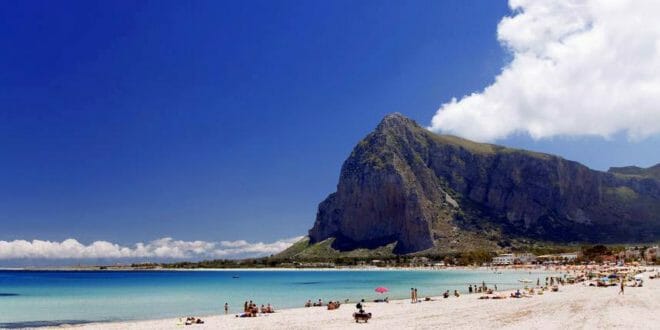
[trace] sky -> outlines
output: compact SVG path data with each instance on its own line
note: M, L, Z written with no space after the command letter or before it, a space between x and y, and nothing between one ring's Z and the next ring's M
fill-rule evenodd
M0 164L0 265L13 259L176 258L224 258L275 253L305 234L314 221L318 204L336 188L340 167L356 143L373 129L384 115L398 111L436 132L557 154L600 170L623 165L649 166L660 162L660 89L660 29L653 18L660 11L644 1L603 8L589 1L568 2L486 1L366 1L119 1L4 1L0 3Z

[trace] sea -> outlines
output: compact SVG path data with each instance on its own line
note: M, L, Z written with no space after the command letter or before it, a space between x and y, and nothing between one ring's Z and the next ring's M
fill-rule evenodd
M518 288L526 285L519 280L544 281L545 277L558 274L539 270L455 270L243 270L137 271L44 271L0 270L0 328L15 328L118 321L168 318L190 316L204 316L224 314L224 304L228 302L230 314L238 313L247 299L259 305L271 303L276 309L302 307L307 300L334 300L355 302L364 299L368 301L381 298L400 299L409 297L411 288L417 288L419 297L438 296L447 290L458 290L463 294L468 293L468 285L485 283L490 287L496 285L500 290ZM389 291L382 294L375 292L375 287L387 287Z

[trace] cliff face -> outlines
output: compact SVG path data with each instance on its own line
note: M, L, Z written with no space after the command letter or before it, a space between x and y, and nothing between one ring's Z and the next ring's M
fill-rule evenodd
M619 242L656 240L660 238L660 181L651 175L626 174L611 170L607 173L592 170L580 164L550 155L486 144L481 144L451 136L435 135L399 114L392 114L385 117L375 130L357 145L342 167L337 191L320 204L316 221L309 234L312 243L335 237L333 247L342 250L379 247L396 241L396 253L410 253L441 246L459 249L469 241L476 244L501 243L512 237L561 242Z

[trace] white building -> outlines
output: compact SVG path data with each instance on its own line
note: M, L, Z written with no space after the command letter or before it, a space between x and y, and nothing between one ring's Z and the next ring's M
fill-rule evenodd
M534 254L530 253L523 253L521 254L517 254L516 256L516 260L523 264L528 264L536 261L538 259L537 258Z
M515 260L515 255L513 254L502 254L492 259L492 264L495 265L510 265L514 264Z
M565 262L570 262L576 260L579 256L579 252L570 252L568 253L563 253L559 254L560 261L561 260Z

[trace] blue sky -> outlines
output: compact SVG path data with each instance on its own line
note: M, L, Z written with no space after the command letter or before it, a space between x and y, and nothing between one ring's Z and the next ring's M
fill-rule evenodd
M85 244L99 239L125 245L168 237L180 240L231 241L242 239L267 242L306 234L313 223L318 203L335 189L341 164L359 139L372 130L386 113L401 112L427 127L440 105L490 85L513 57L498 41L497 23L512 12L504 1L189 1L100 2L5 1L0 4L0 127L0 240L33 239L60 241L72 237ZM632 142L625 133L613 134L610 138L561 135L535 140L523 133L496 139L498 143L559 154L598 169L627 164L648 166L659 162L660 139L654 134Z

